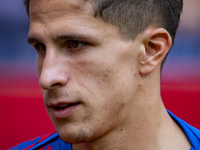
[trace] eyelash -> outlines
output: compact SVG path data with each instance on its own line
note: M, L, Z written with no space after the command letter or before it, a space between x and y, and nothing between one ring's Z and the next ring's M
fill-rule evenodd
M74 50L72 49L77 49L78 50L88 45L88 43L80 41L72 40L68 40L64 43L64 47L70 50L70 49Z
M72 40L68 40L64 42L62 46L63 47L67 48L65 49L74 50L79 50L88 45L88 43L80 41ZM46 52L46 48L45 44L40 43L36 43L34 46L34 47L38 53L43 54Z

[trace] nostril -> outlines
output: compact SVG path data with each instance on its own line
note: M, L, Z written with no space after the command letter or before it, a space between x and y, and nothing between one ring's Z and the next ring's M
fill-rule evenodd
M52 85L51 86L51 87L58 86L62 85L60 83L56 83Z

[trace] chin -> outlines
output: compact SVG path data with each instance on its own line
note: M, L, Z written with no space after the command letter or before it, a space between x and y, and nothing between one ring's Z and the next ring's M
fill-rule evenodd
M75 129L76 128L71 129L67 128L69 129L63 128L65 129L58 129L57 131L59 135L62 140L68 143L75 144L83 143L85 142L89 142L93 140L94 139L94 135L89 132L87 128L81 127L83 128Z

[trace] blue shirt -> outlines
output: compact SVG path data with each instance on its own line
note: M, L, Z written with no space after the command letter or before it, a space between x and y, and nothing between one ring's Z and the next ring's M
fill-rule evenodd
M200 150L200 130L199 130L196 128L190 125L184 121L177 117L169 111L168 112L169 114L176 123L182 128L186 135L192 146L190 150Z
M61 139L56 132L54 133L38 137L32 140L27 141L18 145L14 147L9 149L10 150L35 150L40 148L42 150L72 150L72 145L68 143L66 143L62 140ZM176 123L182 128L186 135L192 146L190 150L200 150L200 130L199 130L177 117L169 111L168 112L169 114Z

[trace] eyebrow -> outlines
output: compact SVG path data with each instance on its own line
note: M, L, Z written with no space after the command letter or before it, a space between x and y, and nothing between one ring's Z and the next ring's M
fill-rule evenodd
M81 40L85 41L89 40L92 41L96 41L97 39L89 35L79 34L70 34L68 35L64 35L58 36L53 40L57 43L62 42L68 40ZM33 37L28 37L27 42L30 44L36 43L40 43L42 42L38 39Z
M79 40L88 41L86 40L94 41L97 39L89 35L79 34L68 34L70 35L65 35L57 36L55 40L53 41L60 42L68 40Z

